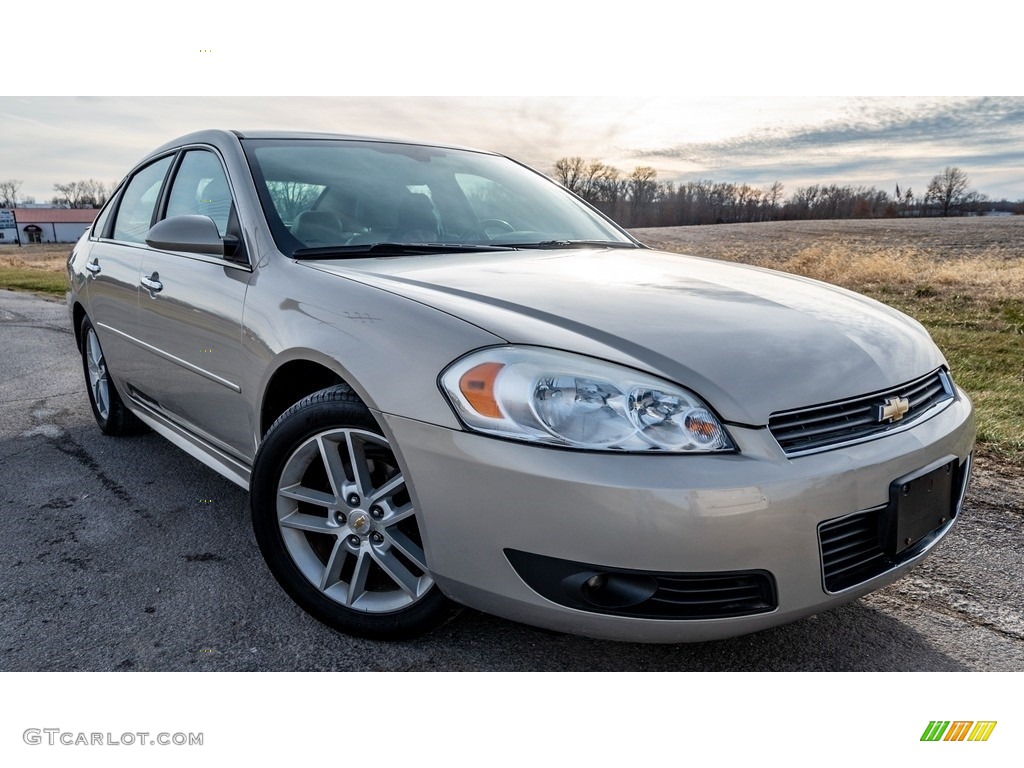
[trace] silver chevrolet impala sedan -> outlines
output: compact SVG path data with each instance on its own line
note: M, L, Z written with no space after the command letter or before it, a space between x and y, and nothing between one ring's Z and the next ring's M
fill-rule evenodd
M892 581L925 558L956 522L968 482L975 429L970 401L954 384L945 359L918 322L872 300L814 281L756 268L649 250L596 210L542 175L498 154L441 146L327 134L203 131L160 146L129 173L68 259L69 305L94 416L104 434L121 437L150 428L250 492L253 527L263 556L280 585L307 613L344 632L375 638L411 637L443 622L458 603L521 622L599 638L652 642L700 641L755 631L843 604Z

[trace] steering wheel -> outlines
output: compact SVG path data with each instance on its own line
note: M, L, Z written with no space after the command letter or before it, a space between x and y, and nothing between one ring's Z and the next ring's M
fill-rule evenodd
M491 241L493 238L490 232L491 228L500 230L495 234L514 232L516 227L514 227L506 221L499 219L484 219L471 226L462 233L460 240L464 241L469 240L484 240Z

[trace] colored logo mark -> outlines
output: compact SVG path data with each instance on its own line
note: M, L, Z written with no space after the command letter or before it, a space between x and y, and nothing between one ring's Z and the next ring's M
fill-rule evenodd
M988 741L998 721L930 721L920 740L925 741Z

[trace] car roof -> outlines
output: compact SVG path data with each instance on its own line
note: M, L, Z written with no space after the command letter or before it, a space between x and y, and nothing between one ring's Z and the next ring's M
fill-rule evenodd
M150 157L172 150L183 145L201 143L211 144L215 146L236 145L243 140L273 140L278 139L301 140L323 140L364 141L434 147L445 149L454 149L489 154L498 154L490 151L435 142L365 135L304 131L262 130L244 130L207 129L186 134L164 144L149 154Z

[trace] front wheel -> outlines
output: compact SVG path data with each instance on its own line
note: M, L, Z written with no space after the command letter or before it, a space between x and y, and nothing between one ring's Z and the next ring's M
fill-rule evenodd
M323 623L349 634L380 639L399 639L421 634L442 622L454 609L437 588L426 564L418 514L393 451L370 412L348 387L341 385L317 392L291 407L273 425L260 446L252 471L251 500L254 531L262 553L276 580L301 607Z

